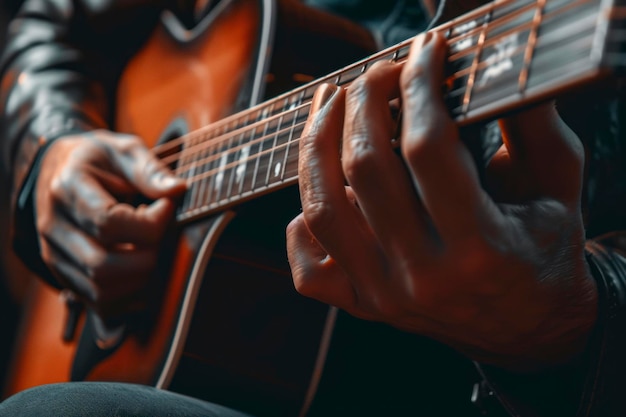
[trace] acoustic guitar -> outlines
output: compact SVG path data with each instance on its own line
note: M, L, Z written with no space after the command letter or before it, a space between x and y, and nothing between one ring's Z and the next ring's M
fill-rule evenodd
M147 43L128 65L118 86L117 130L138 135L190 186L176 214L176 225L164 243L160 265L151 282L150 308L119 326L107 326L91 313L77 312L60 293L36 283L28 304L7 386L7 394L40 384L74 379L134 382L168 388L261 414L268 409L272 415L304 415L316 395L338 311L296 294L289 273L284 246L284 226L298 212L297 181L298 144L315 89L323 82L347 87L377 61L405 62L411 39L362 59L374 43L367 33L324 14L324 26L318 23L319 14L293 1L249 0L222 0L194 29L186 29L167 11ZM498 0L487 3L431 29L446 35L449 47L445 97L451 116L462 126L488 120L513 110L613 76L623 67L626 8L621 0ZM440 20L450 19L450 9L441 9ZM339 61L343 69L330 72Z

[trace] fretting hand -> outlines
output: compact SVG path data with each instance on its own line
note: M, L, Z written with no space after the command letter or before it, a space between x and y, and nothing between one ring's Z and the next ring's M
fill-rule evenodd
M414 45L406 65L379 63L344 90L329 86L316 93L315 102L324 102L309 120L300 144L300 188L303 213L292 221L287 231L289 261L298 292L339 307L356 316L385 323L442 341L476 360L514 370L529 371L562 364L582 351L596 318L597 292L583 256L584 232L580 207L583 167L583 148L576 136L563 124L551 102L499 121L505 142L488 166L483 189L473 161L445 107L441 93L446 40L435 34L422 45ZM397 129L389 111L389 101L399 97L402 103L401 157L394 152L390 141Z

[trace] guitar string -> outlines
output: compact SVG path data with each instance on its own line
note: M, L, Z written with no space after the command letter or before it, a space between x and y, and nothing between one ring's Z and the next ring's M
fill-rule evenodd
M257 165L260 163L257 161L267 154L271 152L277 151L284 147L287 147L294 143L297 143L297 139L266 149L262 151L241 159L231 161L231 162L189 178L189 182L196 182L204 178L209 177L217 173L224 172L234 167L240 166L245 164L246 165L252 160L256 160ZM305 122L301 122L293 124L293 127L286 128L272 134L272 137L287 133L293 131L303 126ZM590 39L583 39L589 44L590 44ZM265 139L271 136L270 135L266 135ZM259 143L262 139L260 139L255 142ZM261 145L258 149L262 149ZM216 157L211 160L216 160Z
M282 117L286 115L290 115L310 105L312 101L306 101L294 108L284 112L273 115L265 119L253 122L253 124L245 125L235 130L226 132L219 136L215 136L211 138L202 138L203 143L192 146L202 146L196 151L201 151L211 147L214 148L222 144L227 140L239 136L246 136L246 133L252 133L259 128L263 128ZM169 154L162 158L160 161L167 165L178 161L177 155L184 153L182 151L175 154ZM235 152L249 144L254 144L257 139L264 139L261 137L231 149ZM215 141L211 141L210 144L205 142L212 139L218 139ZM201 160L197 162L202 162Z
M276 186L287 183L298 176L296 168L295 175L285 178L286 171L283 171L280 179L273 182L265 182L257 186L254 180L250 183L251 189L232 195L228 195L215 201L205 202L201 206L190 207L184 210L186 212L209 209L213 207L220 207L239 200L245 196L254 194L267 189L272 186ZM191 186L198 183L203 178L212 176L221 171L230 170L232 179L233 168L239 165L243 164L244 160L240 161L234 161L221 167L204 172L190 179ZM298 145L302 138L298 137L290 141L277 146L271 149L267 149L259 153L245 159L246 164L251 160L256 160L257 162L262 159L262 156L279 149L284 148L290 145ZM285 160L292 162L297 161L298 153L297 147L295 153L286 153ZM306 122L301 122L294 125L294 130L298 129L303 126ZM272 167L268 163L267 170L271 170ZM289 164L283 164L285 170ZM218 198L221 190L217 190ZM245 183L247 179L240 180ZM250 175L247 171L245 175ZM575 61L572 65L576 65ZM210 195L215 193L211 192Z
M280 144L267 149L265 149L251 156L249 156L240 160L235 160L217 168L213 168L200 174L194 176L186 179L190 182L194 183L206 177L209 177L222 171L245 164L251 161L256 161L256 159L261 159L261 157L277 150L279 151L283 148L285 148L290 144L298 143L301 137L297 137ZM285 133L298 128L302 127L306 124L306 120L295 124L291 127L285 129L281 132Z
M186 161L193 165L203 162L194 160L193 156L197 156L199 152L204 151L210 147L214 148L235 136L241 135L254 130L265 123L270 122L279 117L289 116L290 113L297 112L307 105L311 101L305 101L304 104L283 112L274 115L267 119L259 120L250 125L237 126L235 130L219 135L207 135L212 137L202 136L203 133L214 133L219 126L209 126L213 129L207 132L201 132L198 130L182 137L180 139L190 141L194 144L178 152L167 155L164 163L168 164L181 159L178 155L187 154ZM516 27L505 31L497 36L490 39L480 48L481 50L513 34L522 32L526 29L532 26L532 20ZM456 72L445 81L448 83L453 83L457 80L462 78L472 68L468 67ZM461 59L476 49L474 44L471 48L467 48L456 54L456 57L450 57L449 64ZM238 119L256 112L260 115L259 109L252 108L248 111L237 114ZM564 6L566 8L576 7L588 2L591 0L581 0ZM478 70L490 64L488 61L484 60L479 62ZM555 11L550 14L544 15L544 20L548 20L558 12ZM168 142L170 149L178 145L177 140ZM154 152L159 152L163 150L163 145L153 148ZM516 12L514 16L510 14L504 16L508 21L517 16ZM530 8L522 8L520 13L525 13ZM285 98L279 97L278 100L283 99L288 103L289 97ZM311 88L312 84L303 87ZM301 89L300 93L304 93L305 89ZM559 8L558 13L564 12ZM390 54L388 52L382 55L385 56ZM298 91L295 89L290 95ZM541 41L541 35L537 37ZM450 45L455 45L455 43L450 43ZM317 83L322 83L318 79ZM222 126L227 123L221 123ZM374 59L370 58L370 62ZM495 29L490 27L491 30Z
M240 200L245 196L254 194L280 184L286 184L291 180L297 177L297 168L294 176L285 178L286 171L282 172L281 179L271 183L267 182L257 186L255 180L250 184L252 188L234 195L228 195L225 197L212 202L205 202L201 205L197 205L182 210L186 212L210 209L212 207L218 207L226 205L224 204L235 202ZM297 161L297 153L292 154L290 153L285 155L285 160L293 161ZM299 137L288 143L285 143L274 149L276 149L298 143L300 139ZM230 168L242 163L240 160L232 163L217 170ZM213 170L201 174L201 177L214 175L217 171ZM304 121L294 126L294 131L304 125ZM575 67L578 62L574 62L570 64ZM261 158L257 156L254 157L258 162ZM192 184L192 185L196 183L200 176ZM268 171L272 167L268 165ZM242 186L246 179L243 179ZM266 150L267 153L272 150ZM285 168L289 165L285 164ZM218 194L222 191L218 190Z
M301 138L297 137L273 147L268 148L242 159L234 160L224 165L212 169L187 179L192 182L196 182L205 177L213 175L217 173L240 165L245 164L260 158L268 153L298 142ZM249 144L256 144L269 139L273 139L277 136L284 134L298 128L303 127L306 123L306 121L293 124L279 131L269 134L257 139ZM228 154L231 152L224 152L217 155L213 155L210 157L200 161L206 164L223 158L223 156ZM590 44L590 39L582 39L589 44ZM579 61L571 63L574 67ZM236 148L240 148L244 146L239 146ZM236 152L232 152L234 155Z
M512 14L504 15L500 18L491 22L490 31L497 27L499 22L509 20L517 16L518 13L523 12L528 8L523 8ZM497 37L491 38L488 44L496 42L502 37L508 36L511 32L515 32L516 28L514 28L507 32L502 34ZM581 4L588 3L590 0L580 0L577 2L566 5L566 7L561 7L561 9L566 9L566 8L580 6ZM303 92L305 88L311 88L313 84L308 84L287 94L295 95L299 91ZM470 36L466 33L454 38L455 42L461 42L465 37ZM169 144L172 148L178 145L180 145L174 141L171 142L160 146L165 146L166 148ZM385 51L381 51L382 56L391 55L390 49ZM355 63L355 67L366 66L368 62ZM379 58L378 54L368 59L369 62L373 61ZM242 112L232 116L235 117L239 117L248 113L246 112ZM206 126L210 129L219 127L220 126L217 124ZM202 133L200 129L189 133L192 134ZM257 111L257 108L250 108L249 112ZM468 53L474 51L474 49L468 48ZM455 21L448 23L449 26L455 24ZM315 81L320 84L324 79ZM275 99L278 100L286 97L282 96ZM271 102L269 102L259 104L262 106L265 104L269 104ZM352 67L346 67L348 68L340 71L343 72ZM398 49L400 49L404 46L400 45L399 44ZM498 7L502 7L505 3L501 4L503 5L498 5ZM465 18L462 20L470 20L472 19ZM325 78L333 78L332 75ZM191 148L187 148L187 152L191 150ZM201 145L202 144L197 144L193 147ZM230 120L225 120L224 123L225 123ZM450 45L454 45L453 41ZM223 123L218 122L217 123L221 124ZM562 10L557 11L562 12ZM182 137L181 139L186 138Z
M197 150L204 150L203 146L202 148L203 143L203 139L205 140L208 138L200 138L199 131L189 132L196 135L193 138L189 137L183 138L189 140L193 142L198 142L200 143L196 143L190 147L189 146L185 149L186 153L191 153L190 151L194 148L201 148L199 149L194 149ZM519 29L517 28L513 28L513 29L505 33L500 35L501 36L508 36L509 32L514 32ZM173 147L177 145L176 141L172 141L167 144L164 146L170 145L170 147ZM238 116L239 118L243 115L247 115L246 111L233 116ZM242 126L241 128L238 127L237 131L234 132L234 134L239 134L239 130L242 128L246 129L246 126ZM496 38L492 38L492 42L491 43L495 42L500 38L498 37L494 37ZM512 18L511 14L507 15L505 15L504 18ZM225 137L223 134L220 138L221 139L229 139L229 137ZM257 111L257 109L253 108L248 111L250 112ZM211 125L208 127L214 128L220 126L215 125ZM207 146L211 146L216 143L212 140L211 145L204 145ZM153 148L157 151L159 151L164 148ZM167 157L171 159L175 154L173 155L171 154ZM576 3L584 3L584 1L580 1ZM308 89L312 86L308 85ZM193 160L193 158L186 158L189 159ZM570 4L571 7L574 4ZM522 9L523 10L521 11L526 10L528 9ZM297 90L293 91L297 93ZM498 21L493 21L496 22L500 22ZM261 123L264 121L260 121ZM209 133L211 133L210 130ZM387 51L382 51L385 52ZM163 146L165 145L160 145Z
M393 55L409 44L412 38L388 49L381 51L362 61L358 62L298 88L292 91L268 101L260 104L245 111L238 113L212 124L199 129L166 143L153 148L154 153L166 152L183 144L182 142L186 140L189 141L191 135L201 135L206 130L212 129L216 130L218 128L228 124L234 119L235 123L242 114L253 112L267 105L275 104L283 99L287 99L286 94L290 96L320 84L333 78L339 77L353 69L366 66L381 56ZM513 1L520 1L518 0L510 0ZM342 85L340 82L338 85Z
M240 144L225 151L212 154L202 159L195 159L191 163L179 165L175 173L181 175L200 165L206 165L219 159L235 154L245 147L253 146L265 141L269 138L273 138L289 131L291 127L287 127L283 129L271 132L259 137L255 136L254 139ZM227 140L237 137L241 140L244 136L251 136L256 131L258 127L263 127L263 124L255 123L250 128L246 127L224 135L215 137L219 141L212 141L200 149L208 150L210 147L213 152ZM525 45L521 45L516 48L511 55L511 59L525 53ZM464 85L459 88L448 92L448 95L457 95L462 94L464 90ZM311 102L307 102L294 109L294 114L305 109L310 106ZM577 25L577 29L581 31L588 27L593 27L591 20L587 26L583 26ZM167 163L175 162L176 158L169 156L163 159ZM480 70L486 67L484 60L478 68ZM246 159L242 159L238 162L244 162L256 156L252 155ZM298 119L296 118L289 119L284 123L291 123ZM285 112L280 116L291 115L291 112ZM277 114L274 118L278 117ZM466 70L458 72L460 73ZM266 150L271 151L271 149Z
M350 71L350 70L366 66L370 63L390 55L394 55L399 52L402 48L409 48L411 41L415 38L411 38L396 45L375 54L363 60L327 75L310 83L297 88L289 92L248 109L239 113L232 115L214 123L194 131L161 145L156 146L152 149L154 153L164 152L181 145L190 135L202 133L206 129L214 129L221 127L239 119L242 115L257 111L263 107L276 103L297 93L337 77ZM460 25L464 22L476 19L475 14L480 13L480 9L462 16L431 30L430 32L443 32L452 27ZM462 34L448 41L450 46L465 41L466 35ZM495 5L496 8L503 8L509 4L521 0L507 0ZM490 25L496 25L503 19L508 19L511 15L510 13L490 22ZM574 2L575 4L588 2L593 0L579 0ZM514 11L512 16L517 16L519 11ZM483 14L478 18L485 18L488 14ZM495 1L487 5L498 2Z

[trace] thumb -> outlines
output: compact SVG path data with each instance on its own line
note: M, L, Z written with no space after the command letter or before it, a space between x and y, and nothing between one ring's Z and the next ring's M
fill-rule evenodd
M114 152L114 159L120 169L129 181L136 189L140 193L146 197L155 200L164 197L174 198L180 196L187 188L185 181L177 176L168 168L147 148L143 144L139 139L133 136L127 137L131 145L126 144L127 147L120 152Z

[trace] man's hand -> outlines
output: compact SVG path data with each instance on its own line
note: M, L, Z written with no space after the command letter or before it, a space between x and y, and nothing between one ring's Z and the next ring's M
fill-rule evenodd
M485 185L481 185L474 163L444 105L441 95L445 40L436 34L423 45L415 45L405 66L388 63L377 64L344 91L328 87L318 92L314 101L326 103L309 120L300 144L300 187L303 212L287 228L288 251L295 287L303 294L337 306L360 318L386 322L405 330L430 336L455 348L474 359L513 370L531 371L564 363L582 351L596 318L597 292L584 258L584 232L580 207L583 167L583 149L577 137L563 124L552 104L545 104L500 121L505 143L487 168ZM389 110L389 101L401 97L403 112L400 157L394 151L390 141L397 130Z
M95 131L90 133L61 138L52 144L44 156L36 186L36 223L43 260L63 285L73 291L103 317L115 317L137 307L141 300L136 296L145 286L156 263L157 251L163 234L173 214L175 204L173 200L186 189L185 183L176 177L154 157L136 137L105 131ZM152 204L135 206L128 203L140 196L153 200Z

